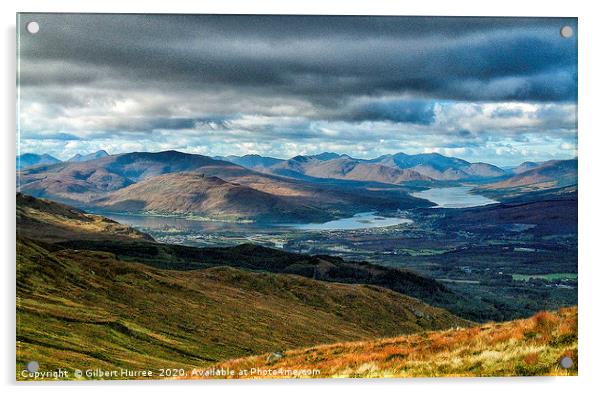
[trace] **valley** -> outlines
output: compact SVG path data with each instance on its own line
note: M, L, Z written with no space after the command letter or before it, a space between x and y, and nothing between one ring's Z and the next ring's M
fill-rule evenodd
M575 165L549 162L505 175L478 162L474 167L447 157L427 156L445 177L398 180L315 172L351 159L326 154L308 159L303 174L272 171L272 166L282 166L284 161L253 158L254 168L204 156L164 152L80 158L69 162L35 165L20 172L22 194L17 194L19 314L23 326L19 334L20 365L33 355L49 365L64 365L67 357L77 364L105 367L173 364L188 368L206 367L240 357L348 341L361 341L495 321L510 321L577 304L577 187L570 181ZM396 156L378 160L379 165L413 166L410 171L423 170L425 157ZM45 338L37 327L51 327L52 338ZM99 351L89 354L83 344L92 342ZM284 327L275 322L285 316L289 323ZM537 184L524 185L525 175ZM76 327L74 335L67 335L68 327ZM163 311L145 315L144 310ZM451 163L460 167L442 169Z
M316 224L298 224L247 222L236 223L195 218L142 215L108 214L111 218L143 230L161 242L198 247L233 246L250 243L289 252L313 255L330 255L353 261L359 261L411 270L436 279L468 299L484 301L497 306L491 310L476 302L455 310L476 321L505 320L528 316L544 308L552 309L577 303L577 297L576 262L576 193L571 188L553 188L543 191L520 193L520 199L497 195L505 204L481 195L482 187L459 186L450 186L448 182L446 186L412 193L432 203L434 207L392 211L369 215L368 220L362 220L362 213L352 217Z
M110 216L114 219L140 228L162 242L201 247L222 246L226 247L249 243L296 253L336 256L350 261L364 261L387 266L408 269L436 279L468 299L485 301L497 307L489 309L478 302L471 306L469 302L462 308L472 320L485 321L489 319L502 320L528 316L543 308L554 308L577 303L577 281L574 277L548 276L560 273L576 273L576 228L571 226L572 214L564 201L546 207L551 211L565 212L567 216L550 224L539 203L531 210L533 217L524 216L526 210L521 206L521 223L516 223L506 212L497 217L497 210L510 211L510 207L457 210L433 209L402 213L398 220L412 220L402 224L381 227L308 231L285 226L261 226L254 223L241 224L206 222L173 218ZM528 280L517 279L523 275L535 275Z

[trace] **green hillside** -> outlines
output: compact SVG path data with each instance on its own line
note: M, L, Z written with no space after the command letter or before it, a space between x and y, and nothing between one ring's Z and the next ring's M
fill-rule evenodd
M62 204L17 193L16 198L16 207L17 231L18 235L47 242L55 242L69 240L95 240L104 242L110 240L135 240L154 241L151 236L135 229L98 215L89 214L75 208Z
M253 272L227 267L187 271L157 269L142 264L120 261L111 253L65 249L52 252L35 242L25 239L17 239L17 370L21 371L29 360L37 360L44 369L61 368L108 368L122 367L155 369L165 367L197 367L232 358L324 343L382 337L433 329L440 329L470 324L441 309L431 307L417 300L383 288L322 282L293 275Z
M98 215L90 215L69 206L24 195L17 194L17 227L20 235L34 240L48 242L47 249L55 251L63 249L76 250L100 251L114 254L119 260L141 263L160 269L193 270L221 266L228 266L258 271L298 275L323 281L356 284L375 285L417 298L428 304L449 310L454 314L473 321L496 315L495 305L477 300L471 301L457 294L435 280L408 270L394 268L363 262L347 261L341 258L325 255L314 256L287 252L251 244L245 244L234 247L200 248L154 242L148 235Z

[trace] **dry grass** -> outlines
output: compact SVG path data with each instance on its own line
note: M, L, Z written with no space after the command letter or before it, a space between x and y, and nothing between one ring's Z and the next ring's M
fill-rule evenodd
M246 375L241 377L257 378L259 372L268 370L285 372L319 370L319 374L309 375L315 377L425 377L448 376L518 376L545 375L577 375L577 310L575 306L554 312L539 312L531 318L503 323L491 323L469 328L430 332L374 341L342 343L289 351L276 361L266 362L266 355L234 360L220 364L215 367L233 370L238 378L238 371L256 371L255 375ZM559 366L559 360L567 355L573 358L575 365L567 371ZM279 375L274 377L292 377L296 375Z

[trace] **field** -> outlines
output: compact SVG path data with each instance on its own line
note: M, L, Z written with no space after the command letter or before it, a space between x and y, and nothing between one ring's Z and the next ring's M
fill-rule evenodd
M561 281L568 280L572 281L577 280L577 273L550 273L552 274L538 275L526 275L516 274L512 275L513 280L529 281L531 279L542 279L548 281Z

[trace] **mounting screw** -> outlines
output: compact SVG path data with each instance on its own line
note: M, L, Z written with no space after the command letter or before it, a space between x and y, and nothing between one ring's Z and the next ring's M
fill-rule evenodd
M39 363L36 361L30 361L29 363L28 361L26 368L28 372L34 373L38 371L39 369Z
M565 25L567 26L563 26L560 30L560 35L564 38L569 38L573 36L573 30L571 26Z
M570 357L566 356L564 356L560 361L560 366L563 368L568 369L572 367L574 363L573 364L573 360Z

